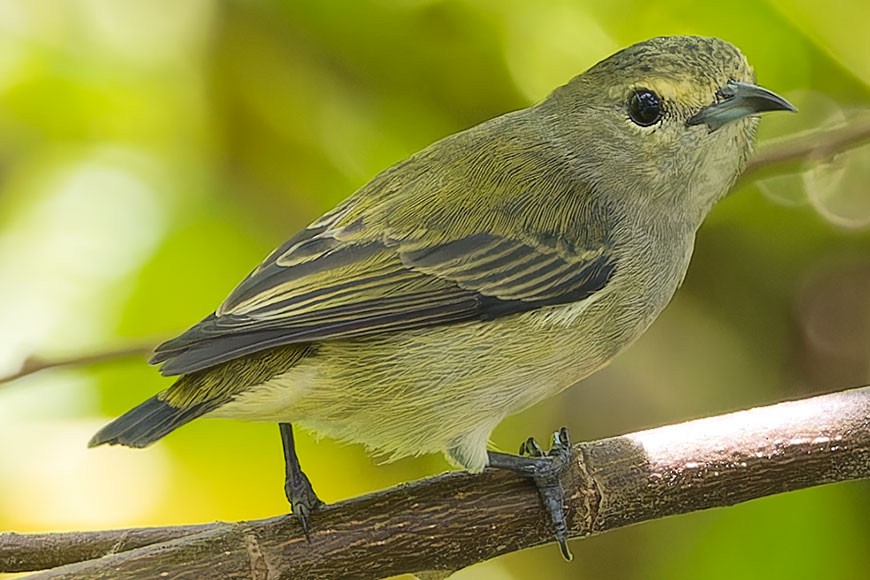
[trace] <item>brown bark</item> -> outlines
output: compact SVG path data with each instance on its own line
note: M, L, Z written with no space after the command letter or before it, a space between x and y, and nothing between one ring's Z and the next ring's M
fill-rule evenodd
M296 520L289 516L254 521L198 527L67 534L0 535L0 571L26 570L59 563L57 553L68 552L71 561L106 551L109 555L63 566L37 575L33 578L252 578L259 579L378 578L408 572L457 569L513 551L552 541L552 532L532 483L508 473L489 470L480 476L450 473L329 506L311 516L311 539L307 542ZM571 538L579 538L628 525L817 485L870 477L870 386L576 445L573 464L563 479ZM129 549L150 539L157 543Z

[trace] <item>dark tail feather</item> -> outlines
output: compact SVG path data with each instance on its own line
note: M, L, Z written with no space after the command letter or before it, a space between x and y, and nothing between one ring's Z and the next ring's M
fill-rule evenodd
M155 442L179 427L219 406L216 401L208 401L186 408L177 408L154 396L106 425L93 436L87 446L94 447L105 444L114 445L118 444L138 448L145 447Z

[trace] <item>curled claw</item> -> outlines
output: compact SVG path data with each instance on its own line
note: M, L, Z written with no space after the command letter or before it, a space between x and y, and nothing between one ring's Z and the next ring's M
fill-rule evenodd
M522 443L519 449L519 455L523 456L538 457L544 457L545 453L534 438L532 436Z

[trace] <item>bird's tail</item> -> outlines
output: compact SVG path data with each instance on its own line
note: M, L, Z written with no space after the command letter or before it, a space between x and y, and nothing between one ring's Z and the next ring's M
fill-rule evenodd
M147 400L105 426L95 434L89 443L89 448L104 444L143 447L150 445L183 425L233 400L235 396L289 370L304 358L312 355L316 350L309 345L298 345L294 344L265 350L225 362L212 367L183 375L165 391Z
M103 427L91 439L88 446L93 447L105 444L114 445L121 445L138 448L145 447L155 442L179 427L219 406L222 401L209 400L184 408L175 407L168 402L155 395Z

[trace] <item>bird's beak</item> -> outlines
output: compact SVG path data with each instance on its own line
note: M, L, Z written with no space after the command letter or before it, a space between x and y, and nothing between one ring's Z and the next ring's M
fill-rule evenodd
M798 110L782 97L762 87L753 84L731 81L719 90L719 96L722 100L703 109L687 121L688 126L706 124L712 132L732 121L763 112L781 110L796 112Z

